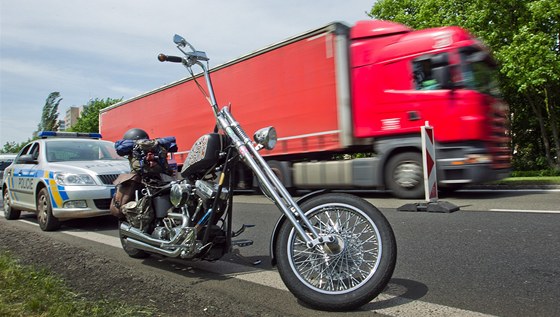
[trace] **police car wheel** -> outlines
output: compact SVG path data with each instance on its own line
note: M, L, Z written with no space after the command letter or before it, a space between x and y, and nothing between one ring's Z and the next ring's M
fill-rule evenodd
M4 215L7 220L15 220L19 218L21 213L21 211L12 207L10 201L10 199L9 194L7 189L5 189L3 193L3 207Z
M60 223L58 219L52 215L52 208L47 188L42 188L39 193L37 200L37 219L41 230L46 231L52 231L56 230L60 227Z

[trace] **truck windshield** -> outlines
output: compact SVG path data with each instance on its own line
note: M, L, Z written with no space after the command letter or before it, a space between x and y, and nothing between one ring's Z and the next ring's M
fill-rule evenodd
M461 66L462 84L464 88L470 89L499 98L502 96L499 88L498 73L495 63L486 53L471 48L461 51Z

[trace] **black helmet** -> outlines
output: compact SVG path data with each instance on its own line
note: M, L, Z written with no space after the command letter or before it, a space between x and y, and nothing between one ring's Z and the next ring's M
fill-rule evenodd
M131 128L133 129L129 129L123 136L123 139L133 140L148 139L149 139L148 133L143 130L138 128Z

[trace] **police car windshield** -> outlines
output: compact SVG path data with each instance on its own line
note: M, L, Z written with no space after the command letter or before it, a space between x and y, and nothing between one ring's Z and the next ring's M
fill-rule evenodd
M80 161L105 160L121 160L124 159L117 154L114 148L114 144L110 142L97 140L87 140L73 139L71 140L59 140L46 143L46 155L48 163L49 162Z

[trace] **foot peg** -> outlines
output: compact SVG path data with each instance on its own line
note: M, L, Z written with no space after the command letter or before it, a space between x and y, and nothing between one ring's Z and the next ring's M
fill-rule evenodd
M243 233L244 232L246 228L250 228L255 226L256 225L248 224L243 224L241 228L237 231L232 233L232 237L236 237Z
M253 243L253 241L251 240L246 239L243 239L239 240L233 240L232 242L232 246L243 247L251 246Z

